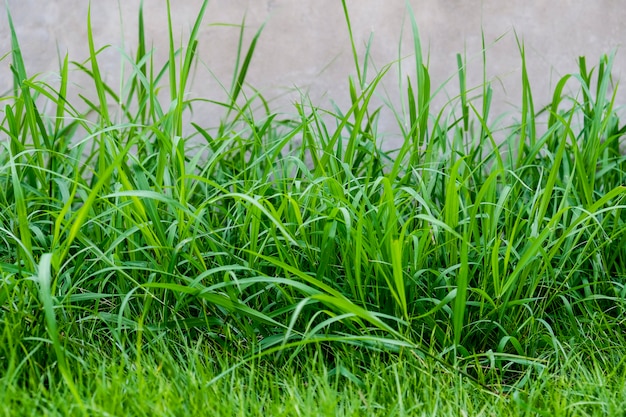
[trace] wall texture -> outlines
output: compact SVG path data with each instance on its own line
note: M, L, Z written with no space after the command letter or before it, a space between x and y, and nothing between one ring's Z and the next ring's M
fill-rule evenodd
M433 87L450 80L447 90L439 98L437 103L446 103L445 94L454 96L458 83L456 75L456 53L464 54L468 63L468 86L479 86L483 76L481 36L487 46L487 78L492 81L495 92L494 106L497 113L514 110L520 106L521 62L517 39L524 41L528 69L537 107L546 104L550 97L552 88L563 74L576 71L578 55L586 55L589 65L596 65L601 54L617 50L613 73L619 79L626 65L626 52L620 48L626 36L626 8L621 0L599 0L513 1L409 0L417 19L424 49L428 54ZM211 0L200 36L199 54L202 61L191 89L194 96L223 98L224 93L217 80L229 85L232 75L239 28L216 23L240 24L245 16L248 38L265 22L248 81L270 98L276 98L272 105L291 112L290 102L300 97L293 87L309 92L315 103L327 105L331 98L341 104L348 103L348 76L355 73L341 0ZM87 26L88 0L7 0L30 74L52 74L58 67L58 54L68 53L71 60L82 61L87 57ZM404 56L403 67L407 74L412 73L410 24L405 0L347 0L356 41L363 54L368 37L372 34L372 62L379 68ZM92 1L91 11L96 46L113 45L102 54L101 64L108 80L117 86L121 68L120 51L135 51L138 0L109 1ZM164 61L167 54L167 12L164 0L144 0L148 38L155 50L156 62ZM171 5L175 34L184 37L190 28L202 2L198 0L173 1ZM0 56L10 50L10 39L4 2L0 6ZM395 68L387 77L385 83L391 102L398 102L398 73ZM0 61L0 91L5 92L10 88L9 56ZM89 85L84 78L73 75L76 91L89 91ZM393 131L393 119L387 115L381 128ZM626 88L618 96L619 103L626 103Z

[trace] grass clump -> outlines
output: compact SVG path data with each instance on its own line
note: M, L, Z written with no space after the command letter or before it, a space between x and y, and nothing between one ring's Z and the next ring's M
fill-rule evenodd
M103 81L88 20L90 58L82 63L61 59L58 85L28 76L11 20L13 91L2 99L0 170L0 320L3 324L0 358L3 412L27 414L165 415L202 414L209 406L212 414L448 415L463 410L469 415L620 415L626 402L625 366L625 161L620 142L625 131L610 93L612 57L607 55L591 70L581 57L579 73L562 77L548 106L536 112L525 70L520 121L499 141L489 117L492 90L485 79L479 109L468 95L463 59L458 58L459 96L434 113L429 74L423 58L415 19L411 19L417 74L398 85L407 96L401 108L390 106L405 140L399 150L381 151L377 122L382 110L370 104L390 66L368 78L369 43L362 63L352 42L357 77L349 80L351 103L349 109L322 109L303 98L289 120L272 111L262 95L244 83L260 30L246 50L241 42L227 101L204 100L224 114L217 127L187 121L197 100L187 98L205 2L184 48L176 48L170 27L169 60L159 66L146 46L140 10L137 56L124 58L131 69L119 92ZM66 99L71 65L92 77L95 96L72 104ZM563 95L566 87L579 86L579 96Z

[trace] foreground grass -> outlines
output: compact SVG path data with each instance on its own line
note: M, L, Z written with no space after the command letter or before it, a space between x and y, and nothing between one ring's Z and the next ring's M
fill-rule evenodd
M285 367L280 361L258 362L238 367L226 377L209 384L221 370L238 365L238 353L211 348L205 341L194 341L194 346L172 347L171 343L158 343L141 362L140 370L119 355L111 357L93 356L82 357L83 364L74 374L83 403L79 405L66 385L48 372L18 387L4 379L0 392L3 415L75 415L85 412L89 415L135 415L158 416L196 415L277 416L320 416L335 415L358 416L423 416L442 415L505 416L544 415L548 416L597 415L623 416L626 404L626 379L621 375L588 363L585 355L579 355L564 366L528 376L525 386L506 395L478 389L474 384L438 366L411 357L391 358L375 354L368 355L366 367L356 365L349 351L344 351L331 370L314 351L294 367Z
M612 57L604 57L593 70L580 58L580 72L559 80L550 106L536 110L525 70L519 122L497 141L490 111L491 89L486 79L477 99L465 87L465 67L459 57L459 96L438 112L430 108L433 97L415 23L413 48L417 74L398 86L407 96L400 109L389 105L405 141L395 152L381 152L377 122L381 110L369 105L390 65L368 78L368 60L360 61L354 48L356 76L349 81L352 104L349 109L321 109L303 98L289 119L272 112L264 98L244 83L259 32L247 49L241 44L227 101L189 100L186 95L205 3L184 49L177 49L171 36L169 60L160 67L145 46L141 13L137 56L124 58L131 69L119 91L103 82L98 67L98 49L89 35L90 59L71 65L93 78L94 96L73 104L66 100L70 60L61 60L58 85L28 76L14 31L11 59L15 89L4 100L0 162L0 319L3 324L0 347L0 404L5 414L288 415L457 415L460 409L468 415L620 415L625 408L626 290L624 187L626 160L620 149L624 131L610 91ZM218 127L184 123L197 101L207 101L224 115ZM565 96L566 88L578 87L579 95Z

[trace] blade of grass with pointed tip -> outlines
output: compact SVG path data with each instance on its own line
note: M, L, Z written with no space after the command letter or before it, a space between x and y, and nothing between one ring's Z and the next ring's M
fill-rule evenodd
M54 311L53 300L53 296L51 293L51 266L52 254L48 253L42 255L38 267L37 281L39 285L40 292L39 296L43 306L47 330L55 353L57 358L58 366L64 380L75 400L79 405L82 411L85 411L83 402L71 375L67 364L64 350L59 339L56 316Z

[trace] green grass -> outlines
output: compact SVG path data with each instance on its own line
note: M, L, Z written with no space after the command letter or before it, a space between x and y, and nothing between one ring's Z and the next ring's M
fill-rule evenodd
M146 46L140 9L137 54L122 57L127 72L119 89L105 83L98 66L99 44L95 46L88 21L90 58L80 63L61 57L57 84L28 74L11 20L12 53L6 56L13 74L14 90L1 99L0 154L0 410L6 415L459 415L626 415L626 241L624 132L611 81L612 55L604 56L593 69L580 57L579 72L561 78L548 107L536 108L525 67L524 45L519 43L523 72L519 122L503 135L491 108L492 90L487 79L477 90L467 87L464 59L458 55L459 94L437 111L431 105L440 88L432 89L416 23L409 9L416 74L404 74L401 59L372 74L368 42L363 57L352 39L356 78L348 78L351 106L324 108L303 97L290 116L272 111L267 100L245 80L261 30L245 45L246 26L242 23L237 58L225 101L186 98L196 61L197 39L206 6L204 2L187 42L178 49L170 28L169 60L158 64ZM405 141L398 150L382 151L377 123L382 111L370 104L382 95L381 80L397 69L404 103L387 105ZM90 75L93 95L68 102L71 68ZM188 122L197 103L207 103L223 115L217 127ZM343 3L348 30L351 16Z

